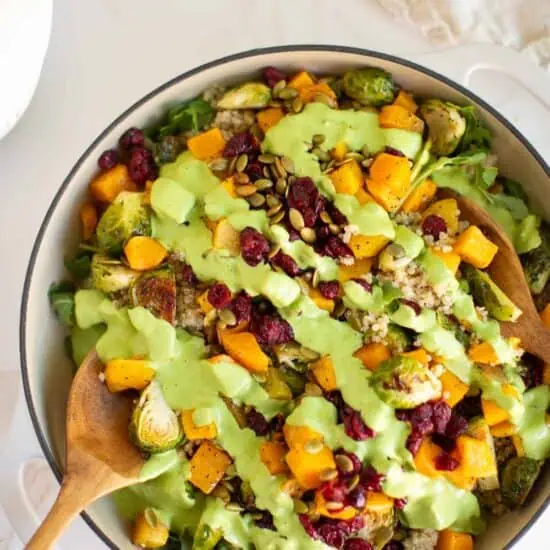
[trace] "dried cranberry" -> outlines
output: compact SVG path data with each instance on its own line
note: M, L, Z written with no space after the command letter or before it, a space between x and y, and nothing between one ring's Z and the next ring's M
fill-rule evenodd
M468 421L463 417L455 413L453 413L447 425L445 433L446 436L454 439L466 432L468 425Z
M330 235L321 248L320 253L327 256L334 258L353 257L353 253L347 244L346 244L338 237L334 235Z
M405 157L404 153L403 153L399 150L389 146L385 146L384 152L388 154L401 157Z
M319 536L323 542L328 545L339 549L343 546L345 538L345 532L335 524L329 523L324 523L318 528L318 532Z
M372 292L372 286L369 282L364 279L360 278L353 278L352 280L363 287L364 290L368 292Z
M296 241L301 239L299 232L294 229L295 228L290 228L289 231L289 241L292 242Z
M271 432L275 432L277 433L282 432L285 422L285 416L280 413L276 415L270 420L270 430Z
M254 409L250 409L246 415L248 427L254 431L256 435L261 436L266 436L269 432L269 424L265 417L260 413Z
M286 75L281 71L274 67L270 66L263 69L263 76L265 81L268 86L272 88L280 81L285 79Z
M445 233L447 230L447 225L444 219L437 215L429 215L423 220L422 227L423 234L432 236L435 240L439 239L440 233Z
M384 550L403 550L404 546L402 542L398 541L391 541L385 545L383 549Z
M379 473L371 466L367 466L364 470L361 475L361 483L367 491L381 492L382 488L381 484L384 478L384 475Z
M408 499L405 497L401 498L395 498L394 501L394 505L397 509L402 510L406 506Z
M426 418L412 424L414 432L420 435L429 435L433 433L434 429L434 424L432 418Z
M254 135L249 132L243 132L238 134L233 135L227 143L223 151L223 157L229 158L237 156L241 154L251 154L259 151L259 144Z
M345 215L332 203L328 203L326 206L326 209L332 220L335 224L340 225L347 225L348 221Z
M418 453L423 441L423 435L413 432L407 438L406 446L410 453L414 456Z
M105 150L101 155L98 160L98 164L101 170L108 170L114 167L118 163L119 157L118 152L114 149Z
M217 283L210 287L207 294L208 301L215 309L222 309L229 305L231 301L231 292L227 286L223 283Z
M134 182L139 185L144 185L147 181L156 179L158 174L158 170L154 162L153 156L149 150L142 147L135 147L131 152L128 164L129 175Z
M409 306L414 311L416 315L420 315L421 313L421 309L420 305L415 302L411 300L405 299L401 299L400 302L404 305Z
M355 454L347 452L341 449L335 452L338 455L344 455L349 458L352 463L353 467L352 472L344 472L338 467L339 475L343 477L350 477L360 473L361 469L362 469L362 465L359 459Z
M273 530L277 530L275 528L272 514L268 510L264 510L259 512L262 516L254 521L255 525L261 528Z
M293 330L289 323L276 314L253 314L250 330L254 334L261 345L268 346L283 344L288 342L293 339L294 335Z
M249 176L250 180L255 181L264 177L262 166L259 162L249 162L245 171L248 176Z
M267 239L257 230L251 227L246 227L240 234L240 244L242 257L248 265L255 266L265 260L270 249Z
M453 471L459 466L459 462L453 457L449 454L445 452L443 452L436 457L434 463L436 469L442 471Z
M342 396L340 391L336 390L329 392L325 394L325 398L333 404L338 411L339 411L343 408L344 404L343 396Z
M433 408L432 403L426 402L411 410L410 411L410 419L413 424L420 421L431 418L433 414Z
M195 275L191 266L187 264L183 264L180 269L180 273L181 277L186 284L191 285L196 285L198 282L196 275Z
M340 293L340 283L337 281L323 281L318 284L318 289L320 293L324 298L329 299L334 299L338 297Z
M347 502L352 506L357 509L363 509L366 503L366 493L365 488L361 485L359 485L349 493L347 497Z
M354 534L360 530L365 526L365 522L363 514L358 514L353 518L349 520L341 520L337 522L338 527L344 531L348 535Z
M311 520L307 514L298 514L298 518L307 534L314 539L318 539L319 537L315 527L311 521Z
M230 306L231 311L233 312L236 318L237 323L246 322L250 321L252 312L252 301L250 297L246 292L242 291L234 298Z
M288 207L297 209L303 216L306 227L313 227L324 205L324 201L312 179L308 177L300 177L290 186L287 198Z
M350 413L342 415L346 434L353 439L357 441L362 441L374 437L375 432L366 425L362 419L360 413L353 409Z
M451 452L455 449L456 445L456 440L445 435L435 433L431 436L433 442L447 452Z
M294 259L290 256L280 251L271 259L271 264L279 267L288 275L292 277L296 276L300 273L300 269L298 265Z
M321 225L321 226L317 228L316 232L318 241L325 241L331 234L329 227L326 225Z
M119 144L121 148L129 151L136 147L143 147L145 139L143 132L139 129L135 127L131 127L123 133L119 140Z
M320 489L322 494L326 501L337 502L343 503L346 498L346 486L339 480L324 482Z
M464 398L458 403L454 409L454 413L467 418L471 418L482 415L482 411L481 402L480 396L469 396Z
M369 542L364 539L360 538L350 538L346 540L344 545L343 550L373 550L372 546Z
M448 404L445 401L441 400L433 404L432 411L432 419L434 428L434 432L440 434L445 434L447 426L451 417L452 410Z
M411 411L405 410L396 410L395 413L397 419L403 422L409 421L409 412Z

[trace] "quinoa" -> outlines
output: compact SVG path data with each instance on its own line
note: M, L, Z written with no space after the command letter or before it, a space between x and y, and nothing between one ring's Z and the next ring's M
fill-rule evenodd
M215 127L220 129L226 140L230 139L232 135L247 131L255 122L255 116L254 111L248 110L221 110L223 111L218 111L210 127Z
M405 550L433 550L436 546L438 538L438 532L431 529L422 529L420 530L411 530L403 543Z

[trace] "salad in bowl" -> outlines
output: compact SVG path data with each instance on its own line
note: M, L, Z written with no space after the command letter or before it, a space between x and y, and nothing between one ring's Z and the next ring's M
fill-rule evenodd
M384 69L365 67L334 75L315 75L305 70L288 75L270 66L254 80L206 89L200 97L170 107L148 128L127 128L115 148L102 152L86 201L80 207L81 241L77 254L65 260L70 279L51 285L49 296L54 311L68 328L67 347L76 367L95 348L103 366L100 378L112 393L125 392L135 397L128 435L144 455L147 480L114 495L121 514L131 522L130 540L142 548L245 549L468 550L491 519L523 506L550 452L549 401L550 368L522 350L522 341L502 335L500 322L514 323L523 314L486 272L499 250L480 228L464 219L450 190L477 202L496 219L515 246L543 320L549 324L550 231L530 209L522 185L499 174L489 131L472 106L458 105L402 89Z

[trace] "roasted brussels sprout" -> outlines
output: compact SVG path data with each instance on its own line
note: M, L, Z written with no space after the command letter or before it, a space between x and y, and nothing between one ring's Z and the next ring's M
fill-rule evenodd
M154 157L157 164L160 165L175 161L178 155L182 150L182 142L175 136L169 135L162 138L160 142L156 144Z
M280 372L282 377L287 385L290 389L294 397L296 397L302 394L304 390L306 381L305 375L298 372L292 368L284 366L285 367L280 367Z
M213 550L221 539L223 534L221 529L213 529L208 525L204 523L200 523L196 531L193 540L192 550Z
M541 466L541 462L527 457L514 457L506 463L501 473L501 490L503 498L506 504L512 508L517 508L523 505L535 482L540 472Z
M387 344L393 352L403 352L412 345L413 339L411 332L407 329L392 323L389 324L387 333L385 340Z
M101 254L95 254L92 259L91 268L91 281L93 286L97 289L108 294L128 288L140 275L140 273L130 269L120 262Z
M145 273L138 278L131 286L130 294L131 300L134 306L143 306L156 316L167 321L171 324L175 324L176 314L176 284L174 272L170 266Z
M441 382L430 370L415 359L400 356L392 358L382 362L378 367L371 378L373 386L383 400L390 405L396 408L414 408L423 403L440 397L442 392Z
M166 402L159 384L154 380L143 391L133 412L130 425L130 434L133 441L141 450L151 453L159 453L172 449L181 441L183 436L178 417L170 408Z
M522 312L504 293L492 280L488 274L473 267L468 264L464 264L462 271L468 283L475 303L481 307L485 307L491 316L500 321L514 322L518 319Z
M257 82L249 82L228 91L223 96L218 102L217 109L258 109L266 107L271 102L271 89L265 84Z
M477 439L485 441L488 445L492 452L493 459L494 473L488 477L478 479L478 487L480 491L489 491L497 489L499 485L496 456L493 439L488 424L482 416L478 416L471 419L468 425L467 432L468 435Z
M102 251L112 255L119 255L122 251L125 241L134 235L151 235L151 226L150 215L147 207L143 201L143 193L126 191L120 193L112 204L105 210L98 223L96 231L97 242Z
M285 377L281 370L272 367L268 369L266 380L263 387L272 399L285 400L291 400L293 396L291 389L285 380Z
M437 321L439 326L454 333L455 338L466 348L470 347L471 336L468 332L464 331L458 321L452 317L449 316L440 311L437 311Z
M538 294L542 293L550 279L550 226L543 222L540 227L539 230L542 241L541 245L537 248L526 253L521 256L522 262L528 283L531 290L534 294Z
M420 107L419 112L421 116L427 124L428 128L429 137L432 142L432 152L438 155L448 156L456 150L466 130L466 121L460 112L460 108L454 104L436 99L431 99L424 102Z
M378 107L392 102L397 91L397 88L390 74L383 70L378 68L368 67L368 68L352 70L345 73L343 77L343 87L345 94L364 105Z

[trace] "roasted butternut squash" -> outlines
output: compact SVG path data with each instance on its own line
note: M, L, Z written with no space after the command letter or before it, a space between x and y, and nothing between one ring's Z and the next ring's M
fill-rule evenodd
M348 149L347 144L343 141L339 141L330 151L330 155L334 160L338 161L342 161L347 153L348 153Z
M254 373L263 373L267 371L269 363L269 358L262 350L253 334L249 332L228 333L224 332L222 336L222 344L225 350L235 361Z
M232 176L228 178L227 178L221 182L221 184L227 192L232 198L238 198L238 196L236 192L236 187L235 182L233 177Z
M200 294L197 298L196 300L201 310L205 315L209 313L211 311L215 309L212 305L208 300L208 290L206 290Z
M302 447L307 443L314 440L323 441L323 436L318 432L306 426L299 426L288 424L284 424L283 431L284 437L287 444L290 448L297 448Z
M334 519L347 521L353 518L357 515L357 510L351 506L346 506L342 505L342 509L337 511L327 510L326 506L327 502L320 490L315 492L314 502L316 514L317 513L322 516Z
M317 288L310 288L308 296L319 308L327 311L331 313L334 309L335 303L333 299L325 298L320 292Z
M187 438L192 441L206 439L214 439L217 434L217 428L215 423L198 426L194 423L193 417L194 409L189 409L182 412L181 417L182 427Z
M412 112L401 105L394 104L390 105L382 106L379 116L379 123L382 128L393 128L422 133L424 129L424 121L418 117Z
M337 389L336 377L332 360L328 355L321 358L310 365L310 370L320 386L326 391L332 391Z
M423 212L422 221L432 214L440 217L445 221L447 228L447 233L451 235L456 234L458 230L460 213L457 201L451 198L452 199L445 199L439 200L433 203Z
M411 170L407 158L385 153L380 153L371 164L367 181L367 188L369 192L387 211L392 212L396 211L399 207L402 199L406 196L410 188L411 178Z
M135 236L130 238L124 247L124 252L130 267L137 271L147 271L159 266L163 262L167 255L167 250L161 243L151 237L143 236Z
M489 365L499 365L499 359L490 343L486 342L481 342L473 345L469 348L468 353L469 358L474 362Z
M386 237L379 235L367 236L359 234L354 234L350 239L349 246L357 259L371 258L377 255L386 245L390 241Z
M439 249L435 248L430 248L431 253L440 258L449 270L454 274L456 274L460 265L461 261L461 257L455 252L443 252Z
M226 218L222 218L215 224L212 241L214 249L223 250L227 250L231 256L238 256L240 253L240 235L238 231L234 229L230 222Z
M402 207L402 211L406 213L421 212L425 209L435 196L437 189L436 184L430 179L426 179L411 191L403 203Z
M147 549L163 548L169 539L169 530L167 526L163 524L151 508L138 513L134 521L132 532L132 542L137 546Z
M288 86L294 88L298 90L314 85L315 82L310 74L306 71L301 71L293 76L288 83Z
M266 134L270 128L274 126L284 117L284 113L280 107L270 107L258 112L256 116L258 124L261 129Z
M138 390L144 390L154 377L155 371L148 361L140 359L115 359L107 362L104 372L105 382L110 392L115 393L131 389Z
M494 426L503 422L510 420L509 413L498 405L493 400L482 399L482 409L485 420L489 426ZM507 384L502 384L502 391L505 395L516 398L518 397L518 393L514 386Z
M137 186L130 177L127 167L121 163L100 174L92 180L89 187L90 193L95 200L107 203L112 203L121 191L137 191Z
M226 143L220 128L213 128L204 132L192 137L187 140L187 145L189 150L196 159L203 160L209 160L220 156L224 148Z
M270 473L270 474L275 475L283 474L288 472L288 467L285 461L285 456L288 450L283 442L275 441L265 441L260 448L260 456L262 461Z
M86 202L80 207L79 214L81 223L81 227L82 239L86 241L92 238L94 234L98 221L98 215L97 210L94 204L90 202Z
M442 396L449 406L453 407L463 399L468 391L469 386L463 382L450 371L446 369L439 378L442 385Z
M304 104L314 101L317 95L321 95L326 97L331 105L336 105L337 98L335 93L330 86L330 85L325 82L319 82L312 85L299 88L299 94L301 99Z
M368 491L366 501L365 511L368 511L378 513L384 513L392 510L394 505L394 499L380 492Z
M372 371L376 370L379 364L391 357L391 353L388 347L381 343L374 342L364 345L356 351L353 356L361 360L366 368Z
M367 191L366 190L364 186L361 186L355 194L355 196L361 205L368 204L366 203L373 202L377 202L373 196Z
M485 269L490 265L495 256L498 251L498 247L485 236L478 227L471 225L462 233L458 237L454 245L454 250L463 260L480 269Z
M191 475L190 480L192 484L206 494L210 494L221 479L232 462L230 456L211 441L206 440L201 444L199 448L190 460Z
M491 435L496 438L510 437L517 433L517 426L508 421L505 421L490 427L490 431Z
M315 489L319 487L323 482L320 474L328 469L333 469L336 467L331 449L324 445L318 452L312 453L307 451L307 446L303 447L292 447L286 456L286 461L293 475L301 487L306 490Z
M340 264L339 269L338 279L342 284L347 281L356 278L358 278L369 273L372 267L373 261L371 258L363 258L361 259L356 259L354 263L350 265Z
M394 100L393 104L403 107L412 113L416 113L418 106L411 95L401 89Z
M418 348L411 351L401 353L402 356L411 358L415 359L424 365L424 366L429 367L431 360L431 355L423 348Z
M439 533L436 550L473 550L474 546L472 536L467 533L458 532L445 529Z
M358 162L354 160L352 160L341 165L330 173L330 177L337 193L355 195L362 186L363 185L364 177Z

